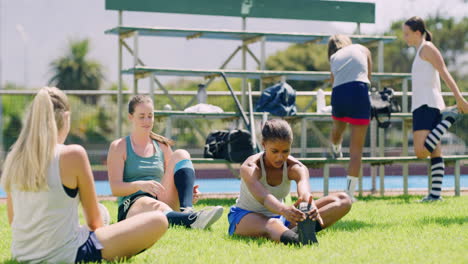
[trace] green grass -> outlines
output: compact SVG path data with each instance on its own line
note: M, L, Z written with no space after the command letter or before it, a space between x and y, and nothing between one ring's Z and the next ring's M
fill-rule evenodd
M147 251L131 259L125 263L292 263L468 263L468 196L446 198L444 202L425 204L415 203L419 196L401 196L397 197L364 197L354 204L350 213L332 227L319 233L318 238L321 243L317 246L307 246L300 248L280 244L264 239L255 239L227 236L227 209L234 203L234 199L207 199L199 201L198 208L208 205L222 205L226 209L222 218L209 230L193 230L177 227L169 229L165 236ZM0 259L5 263L12 263L9 248L11 236L7 221L5 204L0 204ZM104 202L115 220L117 206L112 202Z

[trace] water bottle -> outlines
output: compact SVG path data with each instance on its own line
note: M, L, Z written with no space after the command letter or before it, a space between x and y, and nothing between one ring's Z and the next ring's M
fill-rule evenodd
M206 86L204 84L200 84L198 85L198 89L197 98L198 104L206 104L207 100L207 95Z
M316 98L317 106L316 112L318 113L322 113L322 110L326 107L325 96L324 91L322 89L318 89L317 92Z

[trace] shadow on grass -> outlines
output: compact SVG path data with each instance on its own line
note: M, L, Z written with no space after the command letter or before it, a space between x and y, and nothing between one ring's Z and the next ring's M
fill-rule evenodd
M433 224L435 223L443 226L456 225L462 225L468 223L468 217L466 216L460 216L456 217L425 217L419 221L422 224Z
M388 227L391 225L389 224L372 224L365 222L357 220L341 220L336 223L327 229L345 231L353 232L368 228L373 228L377 227L382 228Z
M249 237L236 235L231 235L233 236L229 236L229 240L230 239L237 241L243 242L247 244L255 244L259 246L260 246L266 243L271 243L271 240L266 239L268 238L259 237L257 238L253 237Z

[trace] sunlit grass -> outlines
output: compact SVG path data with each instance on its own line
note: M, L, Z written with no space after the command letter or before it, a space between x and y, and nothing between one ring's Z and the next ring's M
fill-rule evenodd
M128 263L292 263L468 263L468 196L460 197L447 197L444 202L438 203L422 204L415 202L420 196L401 196L397 197L364 197L354 204L351 212L335 225L319 233L318 238L321 243L317 246L307 246L300 248L275 243L265 239L253 239L237 237L228 237L227 232L228 225L226 215L230 205L234 204L235 199L202 199L196 207L200 208L209 205L222 205L226 209L223 217L209 230L192 230L179 227L171 228L162 239L147 251L125 262ZM12 263L10 252L11 233L7 223L5 204L0 204L0 211L0 258L5 263ZM103 202L109 210L115 221L117 206L115 202Z

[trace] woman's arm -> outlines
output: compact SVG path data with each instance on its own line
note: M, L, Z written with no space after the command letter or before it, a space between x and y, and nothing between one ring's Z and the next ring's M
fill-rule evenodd
M370 50L366 47L363 46L366 52L365 51L367 58L368 74L368 78L371 83L372 81L372 71L373 65L372 56Z
M297 185L298 200L299 199L305 202L309 201L310 193L309 173L307 168L303 164L296 160L294 165L291 166L288 172L288 176L290 180L292 180L296 181Z
M309 172L306 166L304 166L301 162L290 156L290 158L295 164L291 166L288 172L288 176L290 180L295 180L297 184L298 202L297 200L296 204L303 202L309 202L311 199L312 206L308 214L311 219L319 221L321 225L323 225L323 221L320 216L317 207L315 203L311 197L309 176Z
M434 68L438 71L441 77L445 83L450 89L454 95L458 106L460 110L464 113L468 113L468 103L463 97L456 83L449 72L441 55L438 49L432 44L425 45L421 51L421 58L427 61L432 64Z
M126 143L124 138L112 142L108 152L107 160L108 174L109 181L113 196L124 196L132 194L140 190L149 193L154 196L158 196L164 189L161 184L155 181L144 181L124 182L123 178L126 150Z
M301 221L305 219L305 215L301 211L296 208L292 206L287 206L281 202L274 196L260 183L259 179L260 175L260 171L256 165L252 162L246 161L241 167L240 172L240 176L244 181L248 188L250 192L255 198L258 201L266 207L270 211L276 214L283 215L288 221L293 222Z
M10 193L7 193L7 212L9 224L11 226L13 219L14 215L12 202Z
M69 145L64 147L60 157L60 163L62 178L66 178L68 182L74 182L75 179L77 188L78 186L79 195L87 225L92 231L103 226L103 221L98 208L93 175L86 151L82 146L76 145Z

